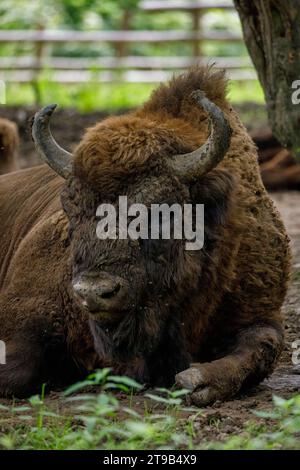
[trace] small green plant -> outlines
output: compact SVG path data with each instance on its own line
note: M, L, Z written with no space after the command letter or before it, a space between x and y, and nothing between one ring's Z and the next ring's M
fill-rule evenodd
M103 390L112 389L117 389L126 393L128 393L132 390L139 390L144 388L134 380L128 377L124 376L116 376L110 374L111 368L104 368L93 373L88 376L84 381L78 382L71 386L64 392L64 396L68 396L83 389L87 387L94 386L101 386Z
M288 399L284 399L277 396L273 396L274 408L270 411L252 411L255 416L264 420L264 422L250 422L245 426L245 430L241 435L232 437L225 442L218 444L219 443L208 444L206 448L210 448L226 450L234 450L238 449L253 450L267 450L284 449L293 450L300 449L300 394Z

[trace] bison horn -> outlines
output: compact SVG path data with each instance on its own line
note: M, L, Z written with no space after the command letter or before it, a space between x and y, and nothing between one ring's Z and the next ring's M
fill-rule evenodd
M201 147L194 151L186 154L177 155L172 158L171 165L176 174L182 179L189 181L195 180L213 169L224 157L229 148L232 131L229 124L220 108L205 97L204 93L200 90L196 90L190 95L209 114L211 126L211 133L207 141Z
M73 158L72 154L61 148L56 142L51 134L50 125L50 119L57 105L53 104L45 107L35 114L35 115L32 127L32 134L36 148L44 161L57 173L65 179L70 175L72 168L72 162Z

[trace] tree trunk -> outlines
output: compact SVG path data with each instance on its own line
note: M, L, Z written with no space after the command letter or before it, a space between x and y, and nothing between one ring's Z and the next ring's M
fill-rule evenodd
M300 0L233 0L241 20L245 41L251 57L257 71L259 79L264 90L269 120L274 135L284 146L289 148L298 160L300 160L300 30Z

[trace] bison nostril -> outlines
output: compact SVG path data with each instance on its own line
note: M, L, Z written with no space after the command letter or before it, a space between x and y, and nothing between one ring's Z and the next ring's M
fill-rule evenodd
M103 292L99 295L102 297L100 298L107 299L114 297L119 291L121 286L119 285L121 284L117 284L115 288L112 290Z

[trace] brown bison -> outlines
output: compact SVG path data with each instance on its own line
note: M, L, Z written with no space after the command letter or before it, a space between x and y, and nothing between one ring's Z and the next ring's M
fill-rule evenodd
M19 144L19 139L17 127L14 123L4 118L0 118L0 175L18 170L19 168L17 156L17 152Z
M88 129L73 156L59 147L50 133L49 122L55 106L46 107L35 116L33 134L38 150L51 168L45 165L0 177L0 293L0 339L6 343L6 364L0 366L0 392L2 396L30 394L45 381L53 388L76 379L94 369L109 365L115 372L132 376L144 384L169 386L175 383L189 389L193 403L203 405L232 396L242 388L257 383L272 372L283 346L283 329L280 309L286 292L290 260L289 241L280 218L261 181L255 147L225 96L226 84L223 73L204 68L196 68L159 87L141 109L121 117L111 117ZM126 195L131 202L143 202L148 208L153 203L203 203L205 208L205 233L203 250L186 251L184 240L100 239L96 237L96 209L102 203L118 204L119 195Z

